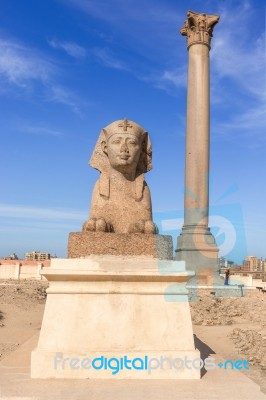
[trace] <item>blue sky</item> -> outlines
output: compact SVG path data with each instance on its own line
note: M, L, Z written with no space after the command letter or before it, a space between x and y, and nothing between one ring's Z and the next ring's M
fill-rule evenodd
M0 3L0 114L1 138L0 257L15 252L22 257L25 251L37 250L48 251L62 257L66 256L67 238L69 231L79 231L88 214L92 189L99 174L87 165L101 128L113 121L126 117L137 122L149 131L153 146L153 170L145 176L152 193L154 217L161 227L161 233L171 233L175 238L182 223L184 174L187 58L185 38L179 33L189 9L198 12L219 14L221 18L214 31L211 54L211 132L210 221L223 255L241 263L246 254L266 258L265 167L265 6L262 0L234 1L112 0L7 0Z

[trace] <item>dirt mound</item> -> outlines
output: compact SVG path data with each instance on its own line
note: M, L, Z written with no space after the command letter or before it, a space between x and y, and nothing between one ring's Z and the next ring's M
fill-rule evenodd
M191 310L192 320L195 325L231 325L234 321L234 317L241 316L243 315L243 311L235 307L231 299L220 298L216 298L212 296L206 296L200 297L196 303L191 303Z
M46 296L46 289L48 285L47 281L27 280L12 280L8 280L0 281L0 312L1 310L1 304L15 304L17 307L25 309L34 308L37 303L41 303L45 302ZM1 313L0 315L0 321L1 319Z
M254 297L226 298L220 297L218 298L211 295L204 295L199 297L198 301L194 303L190 303L192 319L195 325L229 325L238 322L239 318L252 322L261 324L262 326L266 326L266 296L259 294Z
M244 355L250 363L252 365L258 365L264 372L266 378L266 331L260 332L250 329L243 329L237 328L232 331L231 337L238 351Z

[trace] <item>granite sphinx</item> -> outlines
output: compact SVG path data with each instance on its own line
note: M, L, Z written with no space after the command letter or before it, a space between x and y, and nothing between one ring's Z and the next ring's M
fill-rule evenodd
M101 131L89 163L91 167L95 168L100 172L100 176L96 183L93 191L89 218L83 225L83 231L108 232L121 233L125 234L134 233L155 234L159 232L152 220L152 209L150 191L148 186L144 178L144 174L152 169L152 148L148 132L135 122L125 119L113 122Z

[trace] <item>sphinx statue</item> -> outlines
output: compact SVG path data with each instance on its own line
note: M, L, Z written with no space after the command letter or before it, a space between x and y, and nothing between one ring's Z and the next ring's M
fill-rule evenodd
M93 191L89 218L83 225L83 231L90 231L122 233L133 233L154 234L158 233L158 229L152 220L152 209L150 191L148 186L144 178L144 174L152 169L152 153L151 144L148 133L138 123L125 119L113 122L101 131L89 163L94 168L100 172L100 176L96 183Z

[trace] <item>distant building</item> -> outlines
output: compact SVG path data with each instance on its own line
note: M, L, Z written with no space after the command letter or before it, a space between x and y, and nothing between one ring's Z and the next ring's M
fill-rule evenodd
M262 258L258 260L259 267L261 272L266 272L266 259L263 260Z
M242 268L241 268L243 272L249 272L250 270L250 268L248 264L247 263L246 265L244 260L243 263Z
M243 265L245 269L246 270L252 272L265 272L266 270L266 259L258 258L254 256L249 256L244 260Z
M4 260L18 260L18 256L14 253L10 254L9 256L5 257L4 256Z
M223 257L219 257L221 258L218 258L218 264L219 268L226 268L227 266L227 259Z
M218 259L218 264L219 268L229 268L235 265L234 261L227 260L225 257L221 257L219 258Z
M50 260L51 256L50 253L42 252L38 251L35 251L31 252L26 252L24 258L25 260L30 261L36 260L39 261Z

